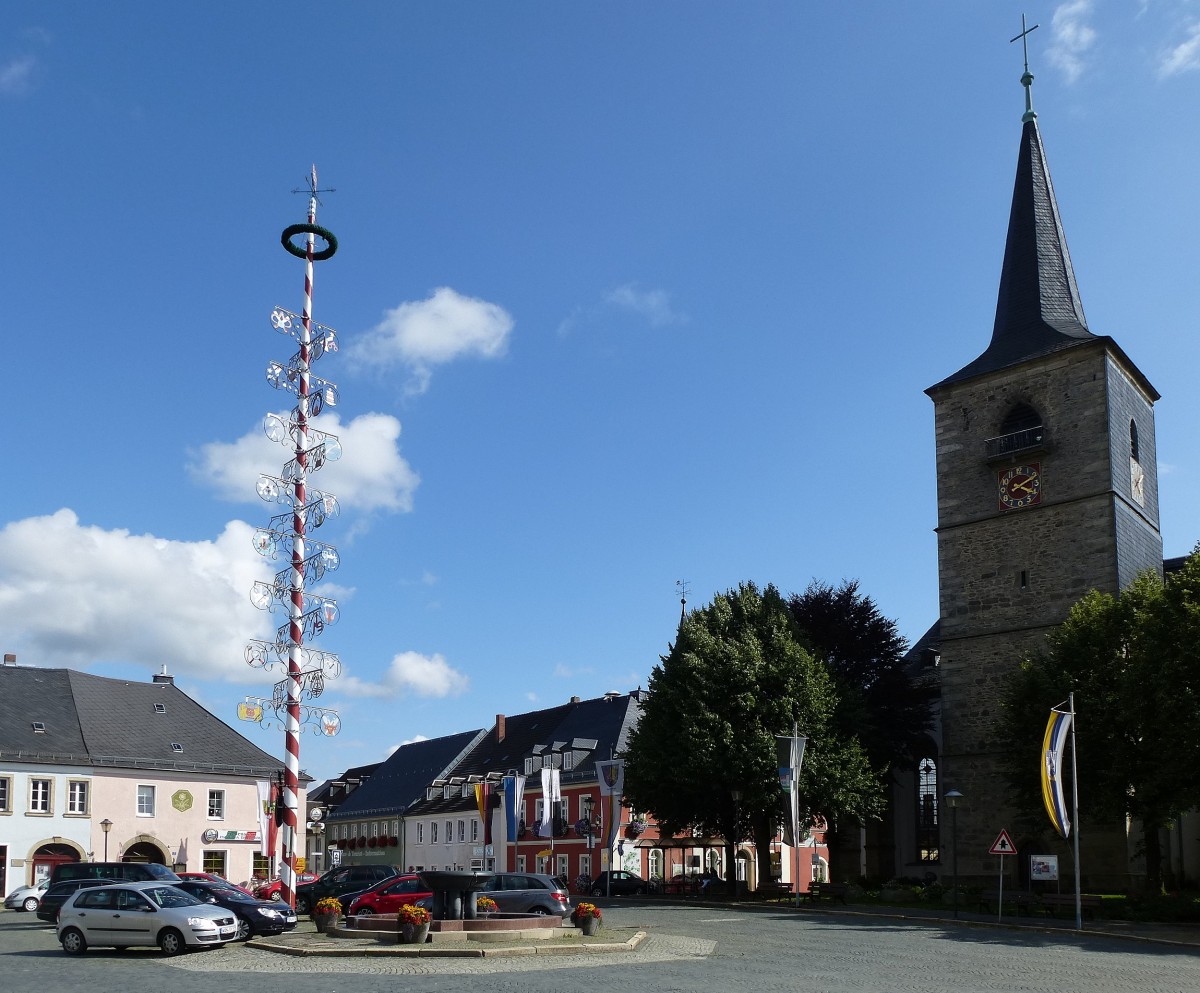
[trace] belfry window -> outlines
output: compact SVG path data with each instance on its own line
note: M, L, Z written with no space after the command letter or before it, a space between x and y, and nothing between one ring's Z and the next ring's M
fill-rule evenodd
M1131 420L1130 425L1130 454L1132 459L1136 461L1140 461L1138 433L1136 423Z
M1010 410L1001 423L999 435L986 441L987 458L1000 458L1016 452L1041 447L1044 437L1044 425L1041 417L1029 404L1019 403Z

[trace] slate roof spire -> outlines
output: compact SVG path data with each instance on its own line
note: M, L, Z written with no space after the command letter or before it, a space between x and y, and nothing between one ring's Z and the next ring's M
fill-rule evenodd
M982 355L931 389L994 371L1095 338L1087 324L1032 103L1032 75L1027 66L1020 81L1025 89L1025 106L1015 182L991 343Z

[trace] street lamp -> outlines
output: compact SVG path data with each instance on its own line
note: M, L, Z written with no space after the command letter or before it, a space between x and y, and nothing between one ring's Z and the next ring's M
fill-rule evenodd
M108 836L114 824L110 819L106 818L99 823L104 836L104 861L108 862Z
M954 918L958 918L959 914L957 843L957 811L960 801L965 797L959 790L951 789L943 796L951 812L952 865L953 903Z
M742 798L741 790L733 789L731 793L734 811L733 831L734 837L731 841L733 860L728 873L731 889L732 899L736 901L738 897L737 863L738 825L740 814L740 802Z

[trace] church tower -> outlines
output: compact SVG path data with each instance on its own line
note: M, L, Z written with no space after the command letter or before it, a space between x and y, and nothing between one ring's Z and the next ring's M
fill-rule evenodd
M1044 648L1046 634L1065 619L1073 604L1091 588L1116 593L1144 569L1162 570L1153 406L1160 395L1112 338L1093 334L1087 326L1030 94L1033 76L1027 66L1022 81L1027 97L992 339L983 354L927 390L935 409L942 711L941 793L955 788L966 796L956 813L961 877L994 876L996 858L986 853L1001 830L1014 828L999 767L995 730L1003 681L1025 655ZM1130 859L1119 827L1093 824L1081 831L1084 879L1094 885L1125 885ZM943 851L951 846L943 818Z

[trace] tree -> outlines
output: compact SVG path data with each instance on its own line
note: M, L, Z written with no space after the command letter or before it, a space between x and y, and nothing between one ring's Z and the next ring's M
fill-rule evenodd
M1200 555L1193 553L1181 570L1164 581L1151 571L1140 575L1118 596L1093 591L1079 600L1062 626L1048 638L1049 650L1025 661L1008 683L1001 733L1011 759L1006 770L1014 802L1033 818L1042 810L1039 774L1043 733L1049 711L1075 692L1078 786L1081 819L1085 825L1130 816L1141 822L1149 891L1160 892L1163 880L1160 832L1179 814L1200 805Z
M694 829L727 839L727 864L733 869L736 843L753 834L758 847L761 879L770 879L769 840L780 820L781 806L775 735L790 732L795 721L820 743L807 753L799 785L810 814L831 819L847 811L863 817L879 811L883 794L857 738L839 738L828 731L837 702L833 682L823 667L803 648L783 597L772 585L761 591L752 583L744 583L688 615L680 624L675 643L650 676L648 697L625 751L625 796L634 807L650 811L668 835Z

